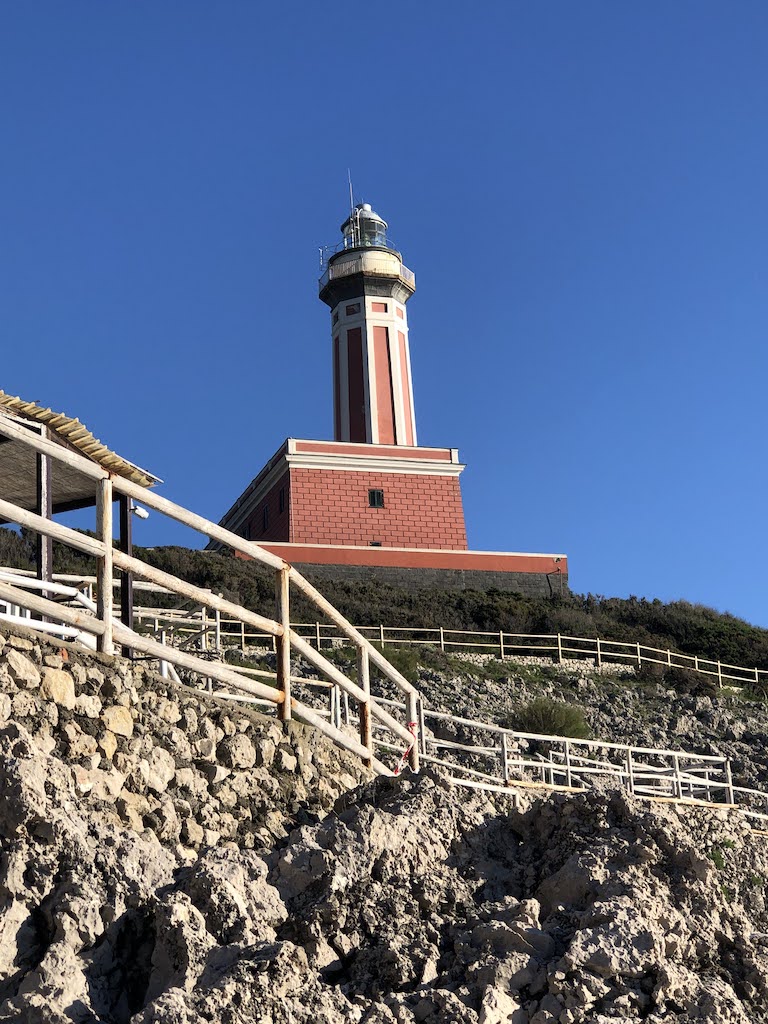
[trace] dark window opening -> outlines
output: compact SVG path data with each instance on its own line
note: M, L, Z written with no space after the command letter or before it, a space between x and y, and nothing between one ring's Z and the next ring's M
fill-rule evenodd
M376 547L381 547L382 545L381 541L371 541L369 545L369 546Z
M338 322L339 318L339 314L337 310L333 316L333 324L339 323Z
M282 487L279 492L279 512L282 513L285 508L285 489L286 488Z
M354 303L346 306L346 315L351 316L360 313L360 303Z
M269 525L269 509L266 504L263 508L263 521L262 523L263 531L266 531Z
M384 491L380 489L369 489L369 507L376 508L384 508Z

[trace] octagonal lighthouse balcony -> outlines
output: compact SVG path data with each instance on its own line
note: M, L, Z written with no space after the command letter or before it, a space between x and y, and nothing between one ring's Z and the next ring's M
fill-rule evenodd
M381 294L389 294L405 303L415 290L415 274L403 265L401 255L387 235L387 224L371 207L368 203L356 205L348 218L341 227L343 239L338 245L321 250L321 264L325 269L319 281L319 293L321 300L333 307L340 294L339 286L352 276L361 275L366 279L366 292L372 294L379 290L375 288L375 279L387 279ZM348 288L342 287L342 291L346 294Z

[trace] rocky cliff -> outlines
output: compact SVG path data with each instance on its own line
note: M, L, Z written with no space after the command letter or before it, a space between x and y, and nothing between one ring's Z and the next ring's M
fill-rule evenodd
M284 732L271 719L162 681L138 665L80 654L66 646L5 634L0 639L0 1021L196 1024L200 1022L302 1024L313 1022L538 1024L617 1021L768 1021L768 915L764 897L768 866L765 842L734 814L643 803L614 790L513 801L454 790L435 774L372 782L351 758L297 724Z

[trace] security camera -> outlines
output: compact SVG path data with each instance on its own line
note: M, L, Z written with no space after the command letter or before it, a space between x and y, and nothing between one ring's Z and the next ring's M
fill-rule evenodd
M141 506L135 505L132 508L132 512L138 517L143 520L149 519L149 514L148 510Z

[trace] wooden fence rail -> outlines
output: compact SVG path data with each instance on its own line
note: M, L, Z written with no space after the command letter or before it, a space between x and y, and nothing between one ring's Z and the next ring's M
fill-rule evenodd
M270 702L281 720L288 721L294 714L327 734L337 744L357 754L379 774L393 774L376 756L365 725L361 725L359 739L330 723L291 695L291 657L301 657L357 704L361 723L374 720L401 744L405 744L413 771L419 768L420 747L413 739L413 722L417 720L418 692L387 659L290 564L244 539L145 488L122 477L114 477L88 458L31 432L8 417L0 416L0 435L74 469L93 481L96 504L96 537L88 536L0 498L0 517L97 559L96 606L75 608L50 600L51 587L43 588L43 595L35 594L35 583L22 573L13 581L0 581L0 600L5 606L5 617L15 618L10 609L22 609L60 627L72 628L94 637L97 648L110 655L118 644L192 673ZM113 548L112 505L116 495L124 495L272 569L275 577L275 618L259 615ZM234 668L210 661L128 628L114 617L113 586L115 570L160 587L214 615L216 624L225 616L239 627L271 636L278 655L274 686L251 680ZM372 695L370 686L358 685L290 626L290 588L298 590L358 651L368 667L396 686L405 698L404 723L399 721Z
M768 682L768 670L739 666L698 655L689 655L668 649L660 649L639 643L557 634L520 634L503 631L456 630L443 627L393 627L379 624L355 626L359 634L380 647L435 646L445 652L489 654L504 659L519 657L543 658L560 664L570 660L590 660L599 668L611 664L638 667L649 664L687 669L716 679L719 687L734 685L741 687ZM236 646L242 649L272 640L266 633L244 629L242 623L222 617L202 626L209 638L215 631L221 647ZM136 606L136 619L157 628L171 626L180 634L201 628L202 614L187 611ZM312 623L292 623L292 629L318 650L351 642L334 624L319 621Z

